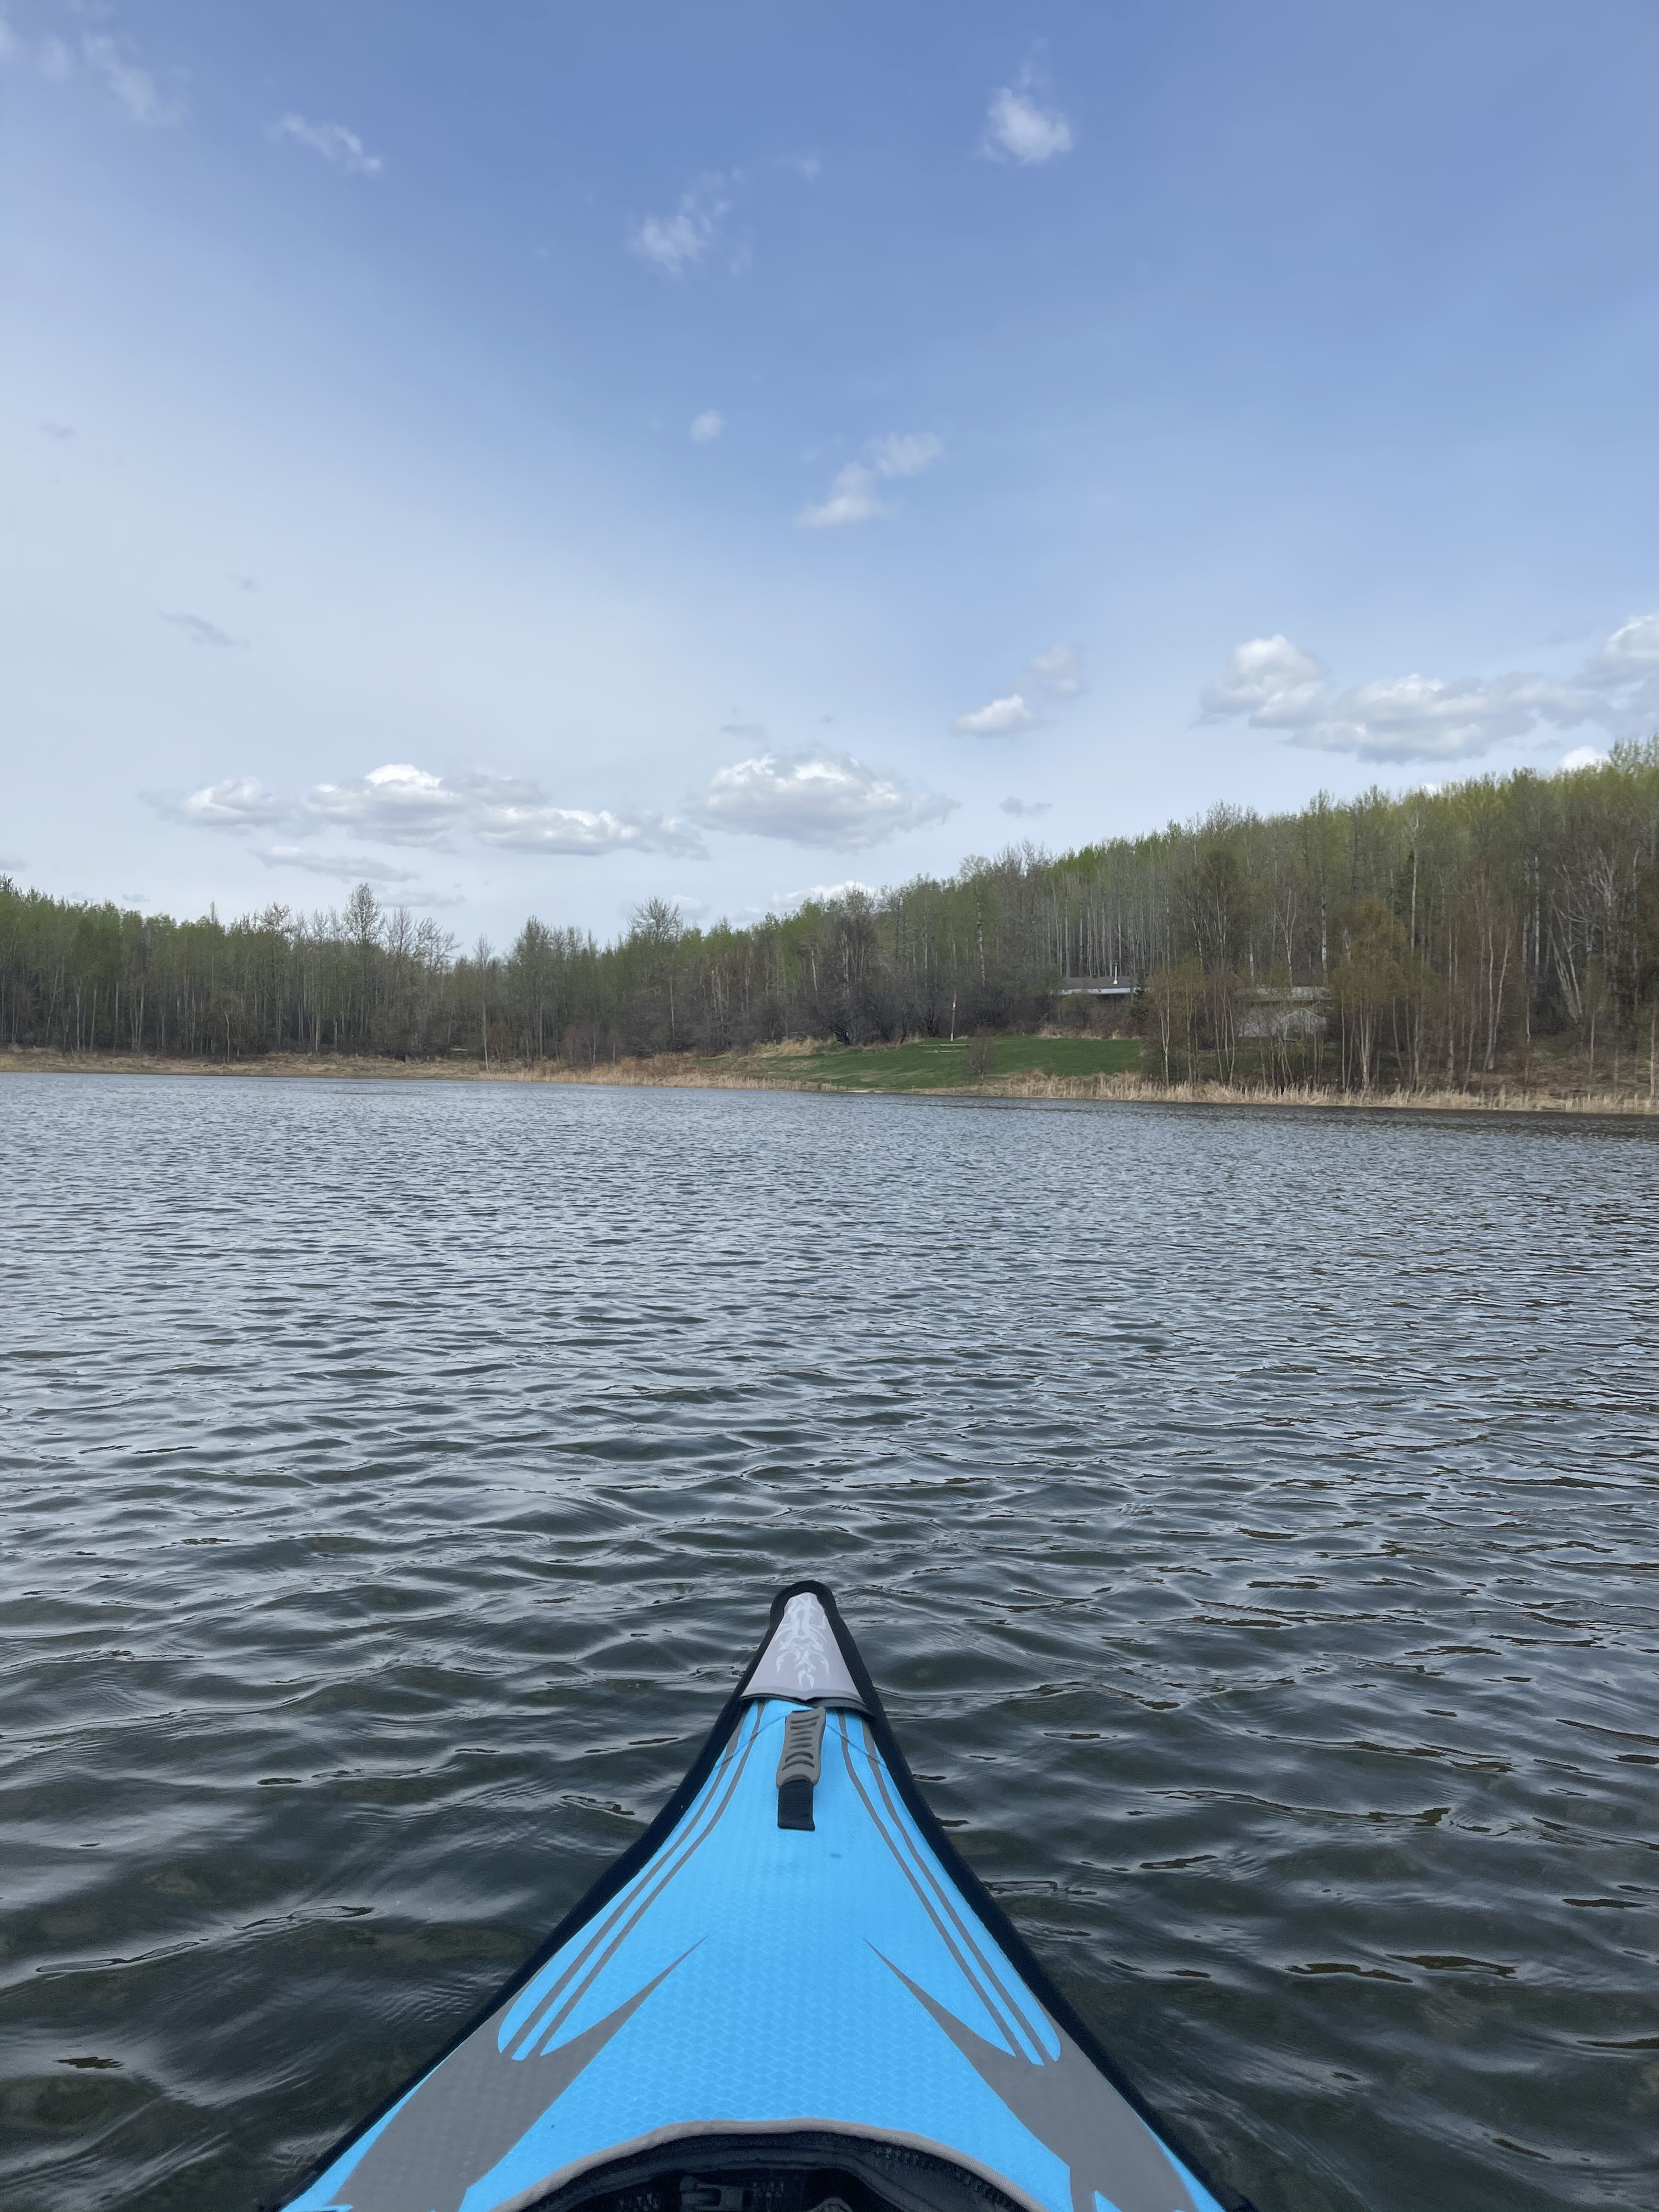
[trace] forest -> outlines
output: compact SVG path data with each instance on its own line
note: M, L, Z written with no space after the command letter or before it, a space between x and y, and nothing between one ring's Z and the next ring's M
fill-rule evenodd
M1616 746L1605 763L1548 776L1525 770L1393 796L1379 791L1268 817L1221 805L1187 823L1053 855L1027 843L870 895L857 891L743 926L690 927L671 902L647 901L614 943L530 918L510 946L459 948L448 932L357 886L341 909L301 914L276 904L238 919L177 920L94 902L66 902L0 878L0 1044L227 1060L283 1053L588 1063L649 1054L716 1053L808 1037L860 1044L1069 1025L1140 1035L1147 1073L1291 1087L1317 1080L1355 1089L1466 1085L1542 1054L1571 1055L1595 1079L1652 1073L1659 1006L1659 738ZM1064 987L1091 977L1133 985L1132 996L1094 1000Z

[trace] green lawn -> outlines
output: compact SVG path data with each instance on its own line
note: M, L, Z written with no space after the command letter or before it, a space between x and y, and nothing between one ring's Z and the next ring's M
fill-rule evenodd
M850 1088L896 1091L948 1089L970 1083L965 1041L922 1040L896 1047L840 1049L769 1064L769 1072L798 1077L801 1081ZM1069 1077L1139 1071L1142 1048L1136 1040L1000 1035L988 1078L1016 1073L1039 1072Z

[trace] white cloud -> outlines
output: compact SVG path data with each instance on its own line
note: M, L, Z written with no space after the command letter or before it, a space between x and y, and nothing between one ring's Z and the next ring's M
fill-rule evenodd
M320 853L290 845L276 845L258 850L258 856L266 866L295 868L326 878L353 883L362 881L389 888L416 882L416 872L362 854Z
M1659 728L1659 615L1632 615L1579 670L1579 683L1595 693L1595 718L1614 737L1651 737Z
M699 176L687 187L672 215L645 217L629 239L630 247L659 273L677 279L701 261L716 241L721 223L731 210L732 191L738 178L714 173Z
M559 808L543 804L507 803L482 805L473 824L476 835L484 844L544 854L591 857L623 849L676 854L684 857L705 857L702 840L684 824L657 816L622 816L611 811Z
M1073 138L1071 125L1061 112L1039 106L1032 95L1032 77L1030 70L1023 71L1017 87L1001 87L992 95L979 150L988 158L1024 166L1041 165L1072 149Z
M52 83L65 83L80 66L99 82L136 125L163 128L180 123L185 112L183 72L168 71L172 89L166 89L155 73L134 58L131 41L104 30L88 30L73 45L57 34L43 36L33 49L33 65L41 77ZM0 64L22 59L29 50L4 18L0 16ZM71 12L93 20L108 15L108 9L88 0L68 0Z
M1015 736L1036 726L1038 720L1019 693L994 698L983 707L961 715L951 724L953 732L962 735L997 738Z
M1030 802L1011 795L1000 803L1000 811L1017 817L1033 817L1052 811L1052 805L1048 802Z
M178 629L195 645L225 649L246 648L249 641L231 635L207 619L188 612L158 610L161 619Z
M107 33L85 34L81 40L82 58L136 124L160 128L179 123L185 112L181 94L164 93L153 75L124 52L123 43Z
M705 828L788 840L798 843L851 851L872 847L896 833L944 819L957 804L943 795L911 786L890 771L874 769L844 753L768 753L720 768L688 806L687 811Z
M872 898L880 896L877 887L855 879L848 879L836 884L814 885L795 891L775 891L770 896L768 911L781 915L793 913L809 904L823 906L844 900L855 894Z
M1659 732L1659 611L1632 617L1616 629L1582 670L1577 679L1596 695L1595 717L1613 736L1638 739Z
M708 444L719 439L726 426L726 418L716 410L709 409L696 416L690 427L690 434L693 441L701 444Z
M181 798L175 794L146 792L140 796L165 818L197 827L240 830L261 827L270 828L290 822L294 811L291 804L265 788L255 777L231 778L201 788Z
M944 443L934 433L892 433L872 441L867 450L878 475L889 478L909 477L921 473L944 455Z
M1287 742L1306 749L1346 752L1370 762L1475 758L1500 743L1534 736L1540 723L1559 726L1583 723L1594 711L1589 702L1567 687L1537 675L1514 674L1492 678L1437 679L1414 675L1364 684L1336 696L1327 713L1291 732Z
M319 823L349 829L391 843L424 845L434 843L453 830L465 826L473 811L474 800L460 786L407 763L388 763L351 782L315 786L304 798L305 811Z
M809 529L832 528L861 522L893 512L876 497L876 479L872 471L860 463L850 463L839 471L826 501L804 507L795 517L796 526Z
M1201 692L1200 704L1205 720L1219 721L1246 714L1255 726L1291 726L1304 720L1322 697L1327 676L1322 665L1280 633L1248 641L1236 648L1218 677Z
M945 451L943 441L932 432L890 433L867 441L864 460L848 463L838 471L825 501L805 507L794 518L798 528L821 529L857 524L895 511L878 497L878 482L918 476L939 459Z
M306 835L332 829L396 846L437 848L465 836L485 846L548 855L594 856L626 848L704 857L701 839L689 825L662 817L553 806L532 781L482 775L446 779L407 763L391 763L354 781L314 786L297 808L250 778L231 779L180 799L165 793L144 796L169 818L197 826L243 829L280 825ZM346 879L411 880L407 873L325 850L307 854L283 846L261 857Z
M1055 700L1070 701L1082 695L1088 689L1083 657L1076 647L1062 642L1032 658L1024 674L1030 686L1042 690Z
M1334 694L1321 664L1281 634L1247 641L1236 649L1218 678L1200 694L1201 719L1212 721L1246 716L1253 726L1282 731L1285 741L1300 748L1346 753L1367 761L1461 760L1479 757L1499 744L1536 738L1544 728L1570 726L1604 716L1601 708L1582 690L1536 673L1510 672L1491 678L1432 678L1416 674L1371 682Z
M312 123L300 114L291 112L282 116L271 128L270 137L279 143L285 141L305 146L349 173L369 176L380 175L383 168L382 156L369 153L359 135L342 125L331 122Z
M1617 686L1659 675L1659 611L1631 618L1615 629L1579 674L1579 682L1599 688Z
M981 708L963 714L951 726L954 734L992 738L1012 737L1038 726L1041 719L1029 702L1028 693L1039 692L1057 702L1070 702L1087 690L1082 656L1075 647L1061 642L1032 658L1011 692L994 697Z
M1560 760L1554 773L1559 775L1569 775L1583 769L1595 768L1605 764L1608 757L1607 753L1592 745L1586 744L1572 748Z
M623 849L702 854L701 841L686 826L660 817L554 806L534 782L478 774L453 779L436 776L407 763L386 764L353 783L315 787L303 803L312 817L391 843L431 846L457 832L469 833L487 846L549 855L591 857Z

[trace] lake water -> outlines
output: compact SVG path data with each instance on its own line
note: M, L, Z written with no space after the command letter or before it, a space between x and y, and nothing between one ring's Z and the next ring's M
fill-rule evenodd
M647 1820L684 1770L785 1581L814 1573L834 1586L930 1798L1059 1979L1143 2088L1265 2212L1556 2212L1659 2200L1659 1127L1094 1106L1031 1109L880 1098L417 1084L1 1078L8 1540L0 1773L8 1845L2 2200L9 2212L222 2212L266 2200L469 2013Z

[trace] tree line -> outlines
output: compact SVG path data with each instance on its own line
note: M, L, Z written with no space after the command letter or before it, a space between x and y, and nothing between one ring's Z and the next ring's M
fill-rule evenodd
M1618 745L1604 763L1547 777L1526 770L1395 796L1379 791L1268 817L1223 806L1190 823L1053 855L1027 843L869 895L856 890L745 926L690 927L671 902L648 900L616 942L530 919L509 948L458 947L451 933L357 887L341 910L301 914L277 904L234 920L179 921L103 903L64 902L0 878L0 1040L9 1045L225 1059L280 1052L589 1062L645 1053L715 1052L805 1036L860 1043L1069 1024L1139 1028L1155 1070L1290 1084L1319 1078L1353 1085L1463 1084L1540 1049L1573 1052L1603 1076L1653 1057L1659 1012L1659 740ZM1063 992L1075 978L1115 979L1136 987L1129 1000L1093 1000Z

